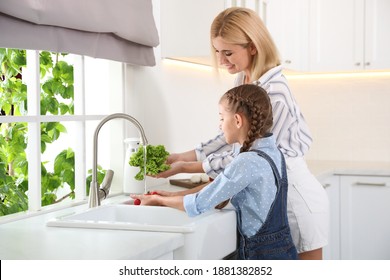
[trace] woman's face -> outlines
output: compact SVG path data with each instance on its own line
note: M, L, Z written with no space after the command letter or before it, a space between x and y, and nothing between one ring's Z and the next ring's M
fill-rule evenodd
M250 72L252 61L253 55L256 54L256 48L251 44L245 48L239 45L231 44L226 43L222 37L217 37L212 39L212 43L215 50L219 64L225 67L230 74L235 74L244 71L247 77L249 77L251 73Z

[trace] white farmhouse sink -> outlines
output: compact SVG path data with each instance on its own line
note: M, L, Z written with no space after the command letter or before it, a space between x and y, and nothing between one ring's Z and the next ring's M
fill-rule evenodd
M213 210L193 218L188 217L186 213L182 211L167 207L149 206L140 206L121 204L110 204L55 218L47 222L47 226L54 227L105 229L139 231L169 232L184 233L185 245L174 252L174 259L221 259L235 250L236 246L236 218L234 210Z
M113 204L115 205L106 205L89 209L79 213L75 213L57 218L52 220L47 223L48 226L67 227L96 228L108 229L129 230L172 232L193 232L195 229L195 224L204 217L212 214L212 212L206 213L200 216L193 218L188 217L186 213L172 208L166 207L137 206L133 205Z

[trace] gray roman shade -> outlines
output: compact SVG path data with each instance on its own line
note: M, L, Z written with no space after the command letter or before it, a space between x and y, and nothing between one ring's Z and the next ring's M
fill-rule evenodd
M136 65L149 66L155 65L155 59L153 49L160 43L153 15L152 0L0 0L0 47L7 48L32 49L71 53L119 61Z

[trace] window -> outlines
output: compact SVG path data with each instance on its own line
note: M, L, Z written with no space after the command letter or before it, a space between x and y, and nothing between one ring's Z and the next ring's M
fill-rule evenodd
M70 54L65 55L39 51L0 49L1 72L0 99L1 108L0 125L0 197L1 201L0 216L23 211L34 212L47 208L66 207L86 200L86 179L92 164L92 155L93 133L100 120L107 115L116 112L123 112L124 106L124 67L122 63ZM112 166L123 166L123 157L111 156L123 152L123 125L113 123L102 128L99 138L98 162L102 169L112 169ZM121 188L114 180L112 192L120 192Z

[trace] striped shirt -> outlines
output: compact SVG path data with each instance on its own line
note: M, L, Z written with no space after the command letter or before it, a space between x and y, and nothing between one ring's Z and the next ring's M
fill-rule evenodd
M264 88L269 95L273 110L273 126L271 131L276 138L276 142L280 150L282 151L286 158L291 157L302 157L309 149L312 142L312 138L309 129L305 120L289 88L288 83L285 77L282 73L282 66L278 66L271 69L253 83ZM239 144L230 145L226 143L225 139L222 133L212 139L198 145L195 149L198 161L202 161L202 165L204 170L210 177L215 178L232 160L239 152ZM235 81L235 87L244 83L244 73L239 73Z

